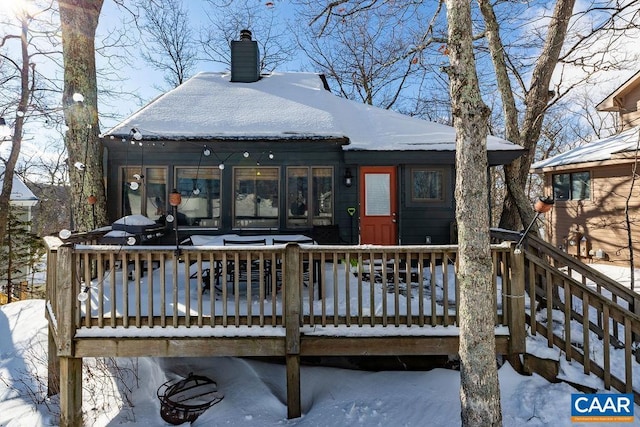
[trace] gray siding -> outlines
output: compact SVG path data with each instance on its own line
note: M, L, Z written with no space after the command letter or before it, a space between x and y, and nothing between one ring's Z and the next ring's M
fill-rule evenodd
M197 227L180 227L180 235L210 233L219 234L239 231L233 229L233 166L255 166L258 159L261 166L276 166L280 168L280 192L284 191L287 166L333 166L334 192L333 206L334 224L338 225L342 243L359 243L359 167L373 165L396 165L398 169L398 225L400 244L425 244L426 236L430 236L432 244L447 244L456 241L452 236L452 225L455 220L455 205L453 189L454 177L454 153L436 152L342 152L343 140L266 141L262 140L242 141L144 141L142 147L109 139L105 143L108 152L106 169L108 208L109 217L112 222L121 217L121 185L119 172L123 166L166 167L168 172L167 193L174 187L174 167L205 167L217 166L223 159L225 164L221 182L221 226L216 229L205 229ZM410 200L410 168L415 167L436 167L445 171L446 178L445 187L446 200L441 203L417 203ZM281 213L277 232L310 232L309 228L286 228L286 197L279 197L279 209ZM349 187L344 186L344 175L347 167L352 171L353 185ZM214 152L208 157L200 156L205 145ZM348 208L356 208L353 217L348 214ZM247 150L251 155L247 159L241 154ZM274 159L269 159L269 152L274 153Z

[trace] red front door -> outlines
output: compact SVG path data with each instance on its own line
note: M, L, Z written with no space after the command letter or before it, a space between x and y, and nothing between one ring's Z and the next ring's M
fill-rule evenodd
M360 167L360 180L362 184L360 188L360 244L394 245L398 244L397 219L397 200L396 167L392 166Z

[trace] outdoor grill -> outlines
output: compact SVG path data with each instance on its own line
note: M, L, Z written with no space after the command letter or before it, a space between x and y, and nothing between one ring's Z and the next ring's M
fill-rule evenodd
M131 245L136 244L140 244L152 241L164 235L166 230L165 225L156 222L142 215L130 215L119 219L113 223L111 231L104 235L100 242L104 244L126 244Z

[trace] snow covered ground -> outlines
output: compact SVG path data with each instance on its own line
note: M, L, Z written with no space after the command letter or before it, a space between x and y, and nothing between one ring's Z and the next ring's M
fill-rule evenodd
M85 359L83 399L86 425L96 426L119 425L169 425L161 419L157 390L165 381L185 377L190 373L206 376L216 381L224 399L201 415L192 425L275 426L350 426L355 425L378 426L453 426L460 425L459 372L452 370L368 372L324 367L303 367L301 384L303 417L287 421L285 366L257 361L231 358L120 359ZM58 397L46 398L47 358L47 339L43 300L29 300L0 307L0 426L37 426L58 425ZM577 391L565 383L552 384L537 375L521 376L506 363L499 370L504 426L562 426L579 425L571 422L571 394ZM601 381L592 377L585 377L580 366L563 362L561 368L563 377L576 382L589 381L590 385L602 389ZM562 359L558 350L548 349L540 337L529 337L527 344L528 351ZM624 270L607 267L600 270L624 283L627 276ZM640 426L640 407L635 406L635 423Z

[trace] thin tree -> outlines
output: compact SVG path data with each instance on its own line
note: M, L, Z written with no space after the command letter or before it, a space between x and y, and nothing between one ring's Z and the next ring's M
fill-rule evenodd
M97 102L97 84L95 54L95 34L103 0L59 0L60 19L62 26L62 40L64 64L64 86L63 97L64 115L68 128L65 138L69 161L72 215L74 226L81 231L91 230L96 225L102 225L107 223L105 191L103 181L102 145L98 137L99 133ZM98 199L95 208L96 224L94 223L91 206L86 201L92 195Z
M251 30L254 40L258 43L260 54L260 71L266 73L273 71L290 60L295 50L295 43L280 18L277 7L269 8L262 4L251 0L205 0L208 6L205 12L208 21L201 30L200 42L204 56L203 60L227 66L231 65L230 50L230 42L238 39L241 30L246 29Z
M295 1L302 9L301 16L305 19L299 21L295 31L297 43L314 69L327 77L333 90L343 97L387 109L393 108L415 114L420 103L410 100L412 94L410 90L417 87L424 93L424 76L435 67L426 51L439 39L434 37L434 28L437 22L436 18L440 12L441 2L435 3L432 11L416 2L369 2L371 7L363 7L356 13L346 5L336 4L323 10L330 15L323 19L318 14L318 2L306 0ZM309 29L305 30L302 26L308 23ZM426 96L433 98L431 90Z
M508 60L499 30L498 22L492 3L487 0L478 0L485 24L485 33L495 70L497 85L501 95L505 123L505 136L509 140L517 143L529 151L505 167L505 179L507 194L500 223L501 227L516 229L523 223L530 223L534 214L525 190L529 174L529 168L533 160L536 146L542 128L544 115L550 100L553 96L549 90L550 81L564 43L575 0L558 0L551 18L544 45L534 67L530 84L524 99L525 109L522 127L519 123L518 110L509 74Z
M7 303L12 302L14 294L19 294L15 288L15 284L23 281L27 281L29 271L34 271L39 261L42 254L42 240L35 234L31 232L31 221L27 219L26 208L17 206L10 209L8 225L4 239L0 244L2 257L0 259L0 280L6 283L5 290L7 297Z
M454 126L456 130L456 185L455 192L459 242L459 255L458 281L460 300L458 315L460 331L461 389L462 425L501 426L500 394L495 356L494 314L491 286L492 266L489 233L489 218L486 203L488 192L486 184L488 165L486 144L490 111L482 99L479 87L474 56L470 4L468 0L447 0L448 39L447 48L450 65L447 70L450 81L450 93Z
M33 89L33 72L30 61L28 37L29 25L32 18L25 10L18 10L18 17L20 24L20 31L16 34L6 34L0 41L0 48L4 47L8 41L17 39L20 43L20 59L15 61L2 54L2 58L14 66L17 73L17 78L19 82L18 99L15 109L15 118L13 124L13 132L10 137L11 147L8 159L3 159L2 184L2 189L0 193L0 242L4 242L9 220L10 202L15 168L20 154L22 142L25 117ZM3 85L16 76L11 74L8 79L4 80Z
M193 74L197 61L197 48L189 18L188 11L181 0L144 0L140 2L140 7L143 13L140 28L145 49L142 53L144 60L155 69L163 73L164 81L172 88L181 84Z
M484 31L494 67L497 85L501 98L504 119L504 133L507 139L524 147L527 152L505 168L507 191L500 224L502 228L517 229L522 224L530 222L534 215L526 189L528 181L529 169L534 157L546 114L555 104L578 88L591 82L597 71L620 68L632 61L633 57L619 53L620 46L625 44L624 38L630 31L637 30L640 17L637 0L632 0L623 3L605 0L593 2L576 11L575 0L558 0L549 6L550 13L543 22L548 22L529 37L523 37L524 43L505 44L504 40L510 36L498 26L500 21L494 9L506 6L512 14L512 8L518 5L494 3L487 0L478 0L485 26ZM579 78L569 79L565 73L567 68L584 71ZM523 51L530 54L531 61L522 56ZM514 94L519 94L523 102L518 101Z

